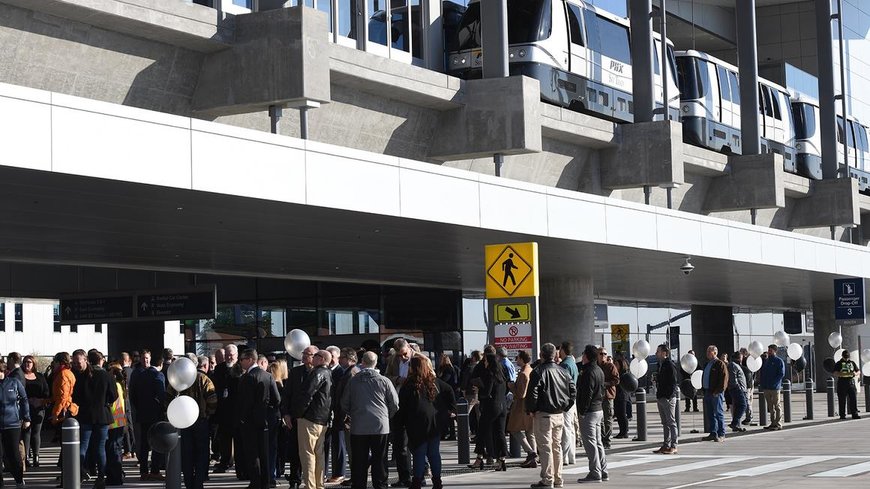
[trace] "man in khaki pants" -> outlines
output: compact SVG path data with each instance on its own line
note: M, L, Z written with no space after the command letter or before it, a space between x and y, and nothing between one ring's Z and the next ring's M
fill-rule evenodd
M330 416L332 376L328 366L331 361L331 353L326 350L319 350L312 358L313 368L302 384L301 395L295 397L292 409L293 417L297 418L299 454L302 468L302 477L307 489L323 489L324 485L323 479L325 462L324 447L326 428Z
M534 415L534 431L541 464L540 481L531 484L531 488L563 488L562 471L562 450L561 443L565 412L569 411L574 405L576 394L576 386L572 381L567 371L555 363L556 347L551 343L545 343L540 350L541 364L532 371L525 401L525 409Z

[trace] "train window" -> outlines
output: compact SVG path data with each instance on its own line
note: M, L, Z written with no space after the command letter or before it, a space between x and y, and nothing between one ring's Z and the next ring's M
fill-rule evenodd
M508 42L512 44L525 43L544 40L550 37L552 25L551 6L551 0L508 0L507 10L508 16Z
M810 139L816 134L816 108L809 104L801 103L791 105L793 114L796 139Z
M597 20L600 42L600 53L614 60L630 65L631 61L630 45L628 28L611 21L602 17L598 17Z
M659 61L660 57L659 53L658 44L654 43L653 48L653 52L654 52L653 56L654 72L655 75L660 75L660 65Z
M853 136L854 126L854 121L849 120L847 125L846 138L848 147L852 148L856 148L855 141Z
M870 145L868 145L867 132L865 127L859 124L855 124L855 130L858 137L858 146L862 151L866 152L870 149Z
M580 7L572 4L568 4L568 17L571 43L576 44L581 46L584 45L582 37L581 19L581 15Z
M721 95L723 100L732 101L731 92L728 78L727 73L724 67L718 66L717 68L717 72L719 80Z
M759 100L760 108L766 116L773 117L773 110L771 106L771 100L770 93L769 89L765 86L759 86L760 95Z
M736 73L728 70L728 77L730 81L732 98L732 102L736 104L740 104L741 98L740 99L739 81Z
M455 44L457 50L465 50L480 47L481 43L481 38L480 29L481 25L480 18L480 3L471 3L463 15L460 25L457 30Z
M677 72L681 98L683 100L691 100L704 97L706 90L707 64L705 61L691 57L681 57L676 59L677 67Z
M843 120L841 116L837 116L837 142L841 144L842 144L844 138L843 133Z
M779 100L780 92L776 91L772 89L768 89L770 93L771 100L771 104L775 119L782 120L781 112L780 111Z

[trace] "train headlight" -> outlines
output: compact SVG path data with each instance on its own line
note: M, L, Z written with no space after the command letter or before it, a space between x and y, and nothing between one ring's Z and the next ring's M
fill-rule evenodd
M462 64L465 64L466 63L466 59L464 58L462 58L461 61Z
M526 51L524 49L520 49L518 52L518 56L521 58L525 57L526 55Z
M457 57L453 57L452 62L453 65L457 65L459 63L459 59Z
M515 55L514 54L512 51L509 55L509 58L513 59Z

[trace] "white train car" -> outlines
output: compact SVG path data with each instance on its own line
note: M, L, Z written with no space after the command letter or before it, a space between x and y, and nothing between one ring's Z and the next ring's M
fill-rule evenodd
M632 74L629 21L579 0L508 0L509 71L511 75L525 75L539 80L542 100L576 110L590 113L620 122L633 122ZM448 74L467 79L480 78L482 73L480 2L471 2L468 7L459 26L454 51L448 53ZM655 57L654 66L657 107L662 108L662 70L668 85L669 111L671 119L679 119L678 91L672 44L667 42L668 62L664 70L660 67L661 38L655 33L654 47Z

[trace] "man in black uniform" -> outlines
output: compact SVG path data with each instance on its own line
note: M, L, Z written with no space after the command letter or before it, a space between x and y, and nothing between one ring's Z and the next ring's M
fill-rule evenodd
M280 402L280 395L273 377L257 365L258 356L256 350L246 349L240 355L239 364L245 372L239 381L238 389L239 401L239 410L237 414L240 420L240 433L242 437L245 455L241 457L245 460L247 466L245 471L250 477L249 489L268 489L270 479L268 457L268 417L269 407L276 407Z
M236 410L238 405L237 401L238 397L237 391L239 379L242 373L241 367L237 365L238 349L235 344L230 344L225 347L225 361L216 367L213 374L213 381L218 399L218 403L216 415L218 426L217 438L220 445L221 461L215 466L214 473L223 473L233 465L233 448L238 419ZM236 469L239 476L245 471L237 465Z

